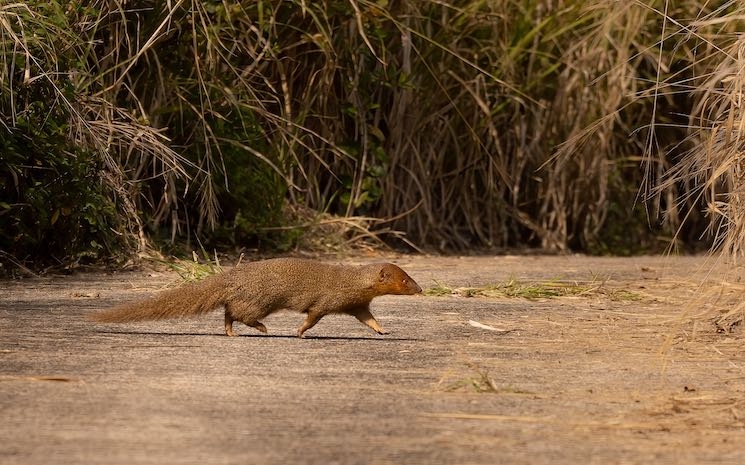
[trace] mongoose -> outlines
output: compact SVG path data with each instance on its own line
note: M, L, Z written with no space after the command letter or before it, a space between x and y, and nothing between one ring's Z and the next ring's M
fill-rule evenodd
M225 307L225 331L228 336L235 336L232 326L235 320L266 334L267 330L261 321L265 316L280 310L288 310L307 314L304 324L296 332L300 338L323 317L333 313L345 313L351 315L380 334L386 334L370 311L369 304L374 297L385 295L413 295L421 292L420 286L398 266L388 263L359 266L335 265L306 259L278 258L238 265L234 269L182 287L165 291L148 300L125 304L90 315L94 321L118 323L196 316Z

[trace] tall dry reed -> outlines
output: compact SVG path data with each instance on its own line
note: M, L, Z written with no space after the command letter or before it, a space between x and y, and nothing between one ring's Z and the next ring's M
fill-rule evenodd
M249 238L280 229L282 204L356 219L378 233L397 231L408 244L442 251L529 245L558 250L623 251L660 248L677 235L682 244L696 241L709 221L699 211L707 210L726 250L738 252L742 238L739 145L740 38L742 9L737 2L660 1L604 2L594 0L475 2L269 1L257 2L98 0L81 2L27 2L0 6L2 122L11 137L26 137L23 117L41 105L63 123L66 145L97 156L100 178L123 218L124 229L142 245L146 234L165 234L171 238L211 235L240 245Z

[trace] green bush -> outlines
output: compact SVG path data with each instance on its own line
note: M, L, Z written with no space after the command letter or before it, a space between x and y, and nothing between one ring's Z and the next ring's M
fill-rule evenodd
M94 261L109 257L122 250L125 243L115 232L121 218L113 200L110 187L102 176L102 160L97 153L76 141L71 123L75 93L67 76L79 66L78 55L61 53L66 41L75 39L65 30L69 26L59 4L42 2L37 5L9 5L2 9L2 19L13 27L1 30L0 81L0 261L10 260L36 268Z

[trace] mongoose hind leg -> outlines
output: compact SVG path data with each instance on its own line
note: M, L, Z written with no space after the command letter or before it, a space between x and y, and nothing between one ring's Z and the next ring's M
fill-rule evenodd
M225 313L225 329L226 335L231 337L235 336L232 326L234 320L232 316L228 310L226 308Z
M304 338L304 332L313 327L324 315L322 312L311 309L307 313L307 317L303 325L298 329L297 334L298 338Z
M249 322L241 321L245 324L250 327L252 327L258 330L263 333L267 333L267 329L264 324L259 321L253 321Z
M228 336L235 336L232 326L234 321L238 321L256 329L263 333L267 333L267 329L264 324L254 318L251 317L252 313L248 307L244 308L240 305L233 302L227 304L225 307L225 331Z
M345 311L345 313L353 316L366 325L375 331L379 334L389 334L379 324L372 314L367 306L362 307L356 307Z

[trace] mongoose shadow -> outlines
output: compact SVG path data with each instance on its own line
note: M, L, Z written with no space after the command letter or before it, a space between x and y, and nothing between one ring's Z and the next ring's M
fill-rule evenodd
M422 341L422 339L416 338L392 337L358 336L307 336L303 339L310 340L327 340L331 341L335 340L346 341L366 341L393 342ZM103 330L95 332L103 334L111 334L139 336L153 336L176 337L182 336L197 337L223 337L222 333L204 333L186 332L182 333L166 332L132 331L112 331ZM286 339L294 340L298 339L296 335L286 334L240 334L235 337L241 337L261 339L263 338Z

